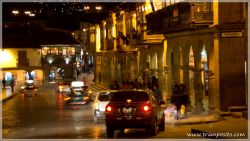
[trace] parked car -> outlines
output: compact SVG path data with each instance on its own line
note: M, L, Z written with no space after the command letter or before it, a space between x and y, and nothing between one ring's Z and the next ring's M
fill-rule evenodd
M109 101L111 94L109 93L116 92L112 90L108 90L106 91L101 91L96 93L93 105L93 112L94 122L96 123L100 122L98 121L103 118L104 120L105 114L105 108Z
M64 100L66 104L75 105L81 105L86 104L91 101L91 99L89 95L83 91L81 90L73 90L71 87L71 91L70 94L66 95L65 94Z
M114 132L115 130L119 130L123 133L125 128L143 128L147 130L151 135L156 135L158 132L158 128L161 132L165 130L165 118L164 111L161 105L166 103L164 101L158 102L156 98L154 96L152 91L150 90L122 90L115 92L111 92L112 96L108 104L106 105L105 110L105 117L106 129L107 135L109 138L114 136Z
M29 80L25 81L25 82L21 87L21 93L22 93L26 96L34 96L38 94L37 90L37 86L35 84L33 80Z

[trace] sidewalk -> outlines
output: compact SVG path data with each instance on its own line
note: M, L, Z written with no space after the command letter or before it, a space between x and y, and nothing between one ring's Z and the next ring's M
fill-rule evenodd
M176 126L181 125L201 124L204 123L215 122L219 121L224 120L221 115L212 113L209 113L206 111L203 112L199 114L197 114L190 112L189 112L186 119L177 119L179 120L174 119L170 119L164 118L166 119L165 122L166 125L172 125ZM78 78L78 80L82 80L81 79L84 75L87 79L87 84L92 87L95 87L97 89L99 88L100 90L109 89L104 86L93 82L94 75L91 72L90 74L82 73ZM166 108L168 104L167 104L163 106Z
M11 87L10 86L6 86L6 88L1 88L1 93L0 100L1 102L10 98L16 94L17 94L20 89L19 87L21 86L17 85L14 87L14 92L11 92Z
M175 126L184 125L201 124L207 123L220 121L224 120L222 116L218 114L212 114L205 111L203 113L197 114L192 113L188 113L187 118L183 119L173 119L165 120L166 125L170 125Z

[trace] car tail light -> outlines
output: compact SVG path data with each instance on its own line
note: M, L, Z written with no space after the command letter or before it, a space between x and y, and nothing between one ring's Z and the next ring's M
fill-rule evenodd
M151 105L144 105L143 107L143 111L147 112L150 111L151 111L152 107L151 109Z
M84 97L83 100L88 100L90 98L88 97Z
M109 105L107 105L106 108L106 112L111 112L112 111L112 107Z
M149 109L149 107L147 105L143 107L144 111L148 111Z
M59 91L62 91L63 87L64 86L59 85Z

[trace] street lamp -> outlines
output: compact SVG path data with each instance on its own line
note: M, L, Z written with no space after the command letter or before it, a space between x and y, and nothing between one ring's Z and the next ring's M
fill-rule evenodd
M18 10L14 10L13 9L12 14L16 16L17 14L18 16L19 12Z
M32 13L29 11L25 11L25 13L24 11L25 15L30 15Z
M65 63L68 64L69 64L70 60L70 58L69 57L65 57Z
M84 10L89 10L90 9L89 6L84 6Z
M98 12L103 8L101 6L96 6L95 8Z

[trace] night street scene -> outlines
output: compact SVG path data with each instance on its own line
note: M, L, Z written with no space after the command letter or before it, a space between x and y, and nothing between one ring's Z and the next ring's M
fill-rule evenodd
M1 14L2 18L1 29L0 69L1 115L1 140L17 139L29 140L50 140L54 139L65 140L73 140L77 139L86 140L123 140L152 140L159 139L164 140L185 139L196 140L221 139L248 140L248 6L248 0L225 2L214 0L207 1L169 0L110 1L76 0L41 0L21 2L9 2L5 0L1 2Z

